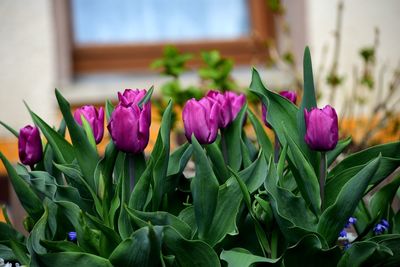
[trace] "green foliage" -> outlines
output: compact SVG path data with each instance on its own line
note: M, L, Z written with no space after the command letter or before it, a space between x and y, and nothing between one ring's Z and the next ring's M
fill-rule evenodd
M65 123L56 131L29 109L33 121L40 129L47 141L44 159L31 169L21 165L14 166L0 153L16 193L28 215L24 223L29 234L27 238L17 231L10 222L0 224L0 257L8 261L16 261L29 266L66 266L74 264L86 266L253 266L257 264L277 266L398 266L400 261L400 213L390 205L399 189L400 181L398 173L382 187L377 187L400 167L400 141L381 145L341 157L352 138L340 140L336 148L327 153L328 173L323 191L325 195L324 206L321 207L319 176L320 153L309 149L304 140L305 127L303 109L317 107L310 52L306 48L304 60L304 90L300 109L281 96L267 89L259 73L253 68L250 90L268 107L268 120L273 128L281 149L275 162L272 143L257 116L244 105L234 120L212 144L202 145L194 137L171 153L170 144L173 110L172 101L165 106L156 142L151 153L131 155L118 150L111 140L103 155L98 155L89 126L80 127L73 119L68 101L56 90L56 95ZM345 246L338 236L350 216L356 216L358 220L354 227L355 240ZM187 58L183 57L168 66L167 75L179 75ZM217 67L223 61L217 53L202 54L209 66ZM382 235L373 235L373 227L384 218L390 225ZM243 129L246 118L250 120L256 139L252 140ZM106 115L108 119L113 111L111 103L106 101ZM77 233L77 241L70 241L67 237L72 230ZM69 128L72 144L65 139L65 127ZM171 49L165 53L172 58L177 57L176 50ZM150 101L151 89L143 101ZM7 128L17 137L17 132L2 123Z
M176 78L186 70L185 64L194 56L188 53L180 53L176 47L169 45L164 48L163 54L163 58L158 59L151 64L151 68L160 68L162 73L169 76Z
M218 51L214 50L209 52L202 52L201 56L205 65L205 66L199 69L199 76L208 83L208 88L212 89L216 88L223 91L232 90L236 89L237 86L230 76L231 71L233 67L233 61L222 57Z

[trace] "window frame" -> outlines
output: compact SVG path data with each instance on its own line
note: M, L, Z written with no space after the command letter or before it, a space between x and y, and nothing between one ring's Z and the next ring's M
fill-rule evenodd
M265 0L248 0L249 9L250 27L250 36L231 40L194 41L186 42L139 44L76 44L73 41L73 30L71 20L72 13L70 0L65 0L67 9L67 24L69 27L68 33L70 38L71 70L73 74L80 74L104 72L125 72L141 70L142 71L151 71L149 67L154 60L161 57L164 46L170 44L175 46L182 52L191 53L198 56L201 51L216 49L220 51L223 56L234 60L237 65L252 64L258 64L266 62L268 56L266 46L268 41L274 38L274 27L272 14ZM198 67L201 63L199 57L197 56L187 64L190 67Z

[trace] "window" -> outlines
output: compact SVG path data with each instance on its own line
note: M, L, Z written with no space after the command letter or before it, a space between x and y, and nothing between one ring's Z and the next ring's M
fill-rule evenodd
M108 71L128 71L140 69L148 69L151 62L161 56L163 47L167 44L173 44L182 52L198 53L205 50L218 49L224 56L234 59L237 64L254 64L265 60L267 55L265 45L267 39L272 37L272 18L269 14L265 0L131 0L69 0L70 22L72 34L72 65L74 74ZM194 65L200 64L194 60L190 63Z

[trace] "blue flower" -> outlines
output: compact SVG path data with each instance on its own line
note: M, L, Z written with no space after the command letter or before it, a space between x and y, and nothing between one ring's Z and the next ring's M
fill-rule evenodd
M389 228L389 224L387 220L383 219L382 218L381 223L387 230Z
M348 221L345 225L345 228L347 228L351 225L353 225L357 222L357 218L353 217L349 217Z
M68 240L72 242L75 242L77 239L77 233L73 231L69 232L68 233Z
M345 229L344 229L339 233L339 237L343 237L343 238L347 237L347 233Z
M388 230L390 226L387 220L383 219L379 223L374 226L373 231L375 235L383 234L386 230Z

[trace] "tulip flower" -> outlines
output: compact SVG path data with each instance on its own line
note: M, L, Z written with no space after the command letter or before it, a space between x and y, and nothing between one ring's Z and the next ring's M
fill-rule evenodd
M206 97L205 97L198 101L193 98L186 103L183 109L182 115L184 126L185 131L185 135L189 142L191 142L191 137L193 133L200 144L209 144L214 142L217 136L219 119L220 107L216 101L212 101Z
M82 126L82 121L81 116L83 115L91 127L96 144L100 143L103 137L104 131L104 111L103 107L100 107L98 111L94 106L90 105L85 105L75 110L74 115L74 117L77 123Z
M122 151L136 154L142 152L148 144L149 138L151 119L151 105L150 101L144 104L142 108L139 108L138 104L145 95L147 90L135 90L127 89L124 93L119 95L120 102L112 113L109 124L107 126L113 141L117 148Z
M218 122L218 128L226 128L228 124L229 124L234 120L244 104L246 100L246 98L244 94L237 95L236 93L228 91L224 93L212 90L207 93L206 97L210 100L217 103L219 106L220 110Z
M20 160L23 164L31 166L31 167L42 159L43 155L42 148L42 144L39 131L37 127L32 126L28 125L20 129L18 141L18 146L19 156Z
M328 105L323 108L324 109L312 108L310 111L304 110L304 115L305 119L306 129L305 141L311 149L319 151L328 151L334 149L338 141L338 118L335 109Z
M279 94L284 97L290 101L294 104L296 104L297 98L297 93L294 91L281 91ZM262 106L262 117L265 124L268 128L272 128L270 124L267 121L267 110L265 106L263 104Z

